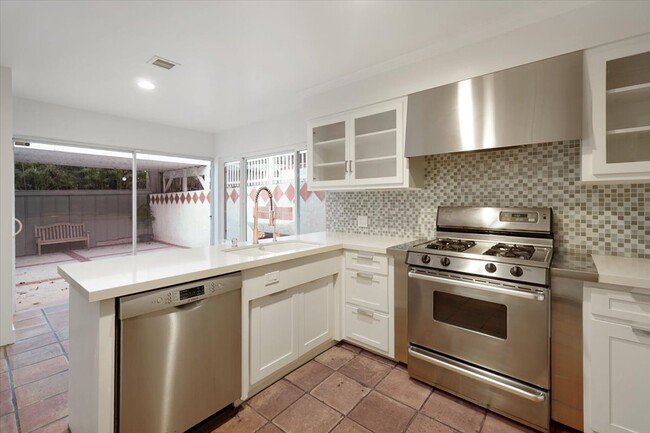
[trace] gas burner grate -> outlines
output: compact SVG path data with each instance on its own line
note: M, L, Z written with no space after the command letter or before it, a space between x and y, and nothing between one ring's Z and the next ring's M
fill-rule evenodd
M517 258L518 259L527 260L531 259L532 255L534 254L535 250L534 246L530 245L520 245L516 244L510 245L511 244L498 243L482 254L499 257Z
M464 240L444 238L440 238L433 241L426 245L426 249L430 249L448 251L462 252L476 245L476 242L469 240Z

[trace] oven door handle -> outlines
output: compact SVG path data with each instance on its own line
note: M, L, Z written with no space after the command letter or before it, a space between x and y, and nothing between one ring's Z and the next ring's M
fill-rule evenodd
M542 402L546 399L544 393L540 392L530 392L521 388L481 374L473 371L468 370L462 367L428 355L411 346L408 350L409 355L426 362L455 372L462 375L479 381L519 396L535 402Z
M519 297L532 300L541 301L545 301L545 295L542 291L528 292L500 287L494 287L483 284L439 277L420 273L416 271L408 271L408 277L423 280L425 281L456 285L488 291L506 295Z

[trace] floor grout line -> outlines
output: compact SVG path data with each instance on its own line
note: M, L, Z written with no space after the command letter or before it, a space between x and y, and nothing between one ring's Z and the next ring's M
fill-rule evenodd
M39 429L43 429L67 417L69 415L66 415L53 421L45 425L36 428ZM70 432L69 427L63 432ZM63 393L58 393L60 394L56 394L55 396L62 394ZM54 397L53 395L52 397ZM50 398L49 396L48 398ZM32 431L34 431L33 429ZM18 432L20 433L20 431Z
M42 311L48 326L50 327L52 333L57 341L62 352L68 362L69 362L69 359L68 354L63 346L62 346L60 338L51 324L44 309L40 310Z
M56 375L69 371L69 365L66 369L35 380L18 385L16 388L20 388L27 385L32 384L39 381L50 378ZM46 362L57 357L53 358L50 358L46 360L40 361L36 363L28 365L27 367L33 366L42 362ZM24 368L25 367L20 367L16 369ZM62 356L64 355L59 355Z
M20 424L20 419L19 417L17 399L13 379L13 369L9 361L9 356L5 348L3 351L6 364L7 362L7 375L9 382L10 391L12 403L14 408L14 412L13 412L15 420L18 433L22 432L21 431Z

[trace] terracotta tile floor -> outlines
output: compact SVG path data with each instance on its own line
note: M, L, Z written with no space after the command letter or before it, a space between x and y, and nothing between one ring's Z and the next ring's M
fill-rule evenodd
M405 366L370 353L347 343L340 343L267 388L240 406L236 415L217 428L213 433L400 433L453 433L464 432L497 433L534 432L526 427L472 404L409 378ZM577 433L572 429L555 423L553 433Z
M270 386L239 407L236 415L217 428L213 433L399 433L470 432L493 433L530 432L527 428L409 378L404 366L365 351L347 343L340 343ZM15 315L17 343L0 348L0 433L24 432L59 433L68 432L67 416L68 348L67 340L68 316L67 304L20 312ZM552 429L558 433L572 433L571 429L557 425Z
M5 433L23 432L58 433L68 432L67 415L68 366L67 350L68 320L68 305L58 305L45 308L28 310L16 313L14 317L14 324L16 331L16 343L0 348L0 432Z

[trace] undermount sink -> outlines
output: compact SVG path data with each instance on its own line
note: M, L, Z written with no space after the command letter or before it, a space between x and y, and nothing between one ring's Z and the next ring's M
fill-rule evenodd
M319 246L319 244L317 243L301 241L278 241L280 242L267 243L230 248L225 250L225 252L250 257L255 257L280 253L294 252L312 248Z

